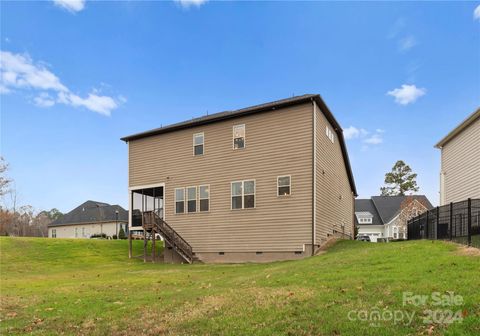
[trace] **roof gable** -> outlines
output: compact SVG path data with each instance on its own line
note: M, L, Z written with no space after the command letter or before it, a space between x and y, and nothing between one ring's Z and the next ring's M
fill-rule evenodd
M441 140L435 145L435 147L440 149L464 130L472 124L477 120L480 120L480 108L478 108L475 112L468 117Z
M402 203L409 197L413 199L417 200L426 205L428 209L434 208L433 207L429 200L423 195L412 195L410 196L373 196L372 201L375 206L383 223L385 224L391 221L399 212L401 208Z

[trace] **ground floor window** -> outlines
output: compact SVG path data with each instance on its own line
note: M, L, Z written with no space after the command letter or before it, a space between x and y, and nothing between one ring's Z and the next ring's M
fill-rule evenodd
M255 208L255 180L246 180L244 181L231 182L231 205L232 209L240 209Z
M176 214L180 214L185 212L185 189L183 188L179 188L175 189L175 212Z
M210 211L209 210L210 188L208 185L204 185L199 187L200 210L202 212Z
M187 211L188 213L192 213L197 211L197 188L195 187L188 187L187 190Z
M56 229L52 229L52 238L56 238L57 234L56 236Z

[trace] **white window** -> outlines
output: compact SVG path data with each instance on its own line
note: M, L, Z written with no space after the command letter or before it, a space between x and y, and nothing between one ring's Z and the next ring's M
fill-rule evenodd
M86 228L82 227L82 237L86 237L85 229Z
M198 133L193 135L193 150L194 156L204 155L204 133Z
M75 238L78 238L78 229L76 226L75 231Z
M198 209L202 212L206 212L209 211L209 204L210 188L208 185L204 185L199 187L199 193L200 205L200 209Z
M291 193L291 176L281 176L277 178L277 196L289 196Z
M52 238L56 238L56 229L52 229Z
M175 213L177 214L181 214L185 212L185 189L183 188L176 188L175 191Z
M326 127L326 135L330 140L333 144L334 142L335 136L332 130L327 126Z
M231 187L231 191L232 209L240 209L255 208L255 180L247 180L245 181L232 182Z
M243 124L244 125L239 125L233 126L233 148L236 149L241 149L245 148L245 125Z
M193 213L197 211L197 188L195 187L188 187L187 190L187 212L189 213Z

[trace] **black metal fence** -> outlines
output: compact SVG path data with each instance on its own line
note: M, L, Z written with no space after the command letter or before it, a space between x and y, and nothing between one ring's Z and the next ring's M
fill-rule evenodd
M408 240L425 239L451 240L459 243L480 248L480 199L469 199L464 201L449 204L432 209L408 221Z

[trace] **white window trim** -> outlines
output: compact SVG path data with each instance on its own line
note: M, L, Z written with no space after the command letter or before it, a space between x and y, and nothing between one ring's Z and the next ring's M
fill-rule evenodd
M244 124L237 124L239 125L234 125L232 128L232 149L235 150L241 150L246 148L246 125ZM235 133L235 128L237 128L238 127L243 127L244 129L244 137L243 135L244 143L244 147L242 148L235 148L235 138L236 140Z
M189 186L185 188L185 196L186 200L185 202L186 206L186 210L185 213L190 214L198 212L198 199L199 195L198 194L198 190L197 186ZM189 212L188 209L188 203L189 201L193 201L193 199L190 199L188 193L188 189L193 189L191 188L195 188L195 211L193 212Z
M198 186L198 212L202 213L206 213L210 212L211 204L211 200L210 202L211 197L210 192L211 194L210 184L203 184ZM201 200L205 200L208 199L208 210L206 211L201 211L200 208L200 202ZM208 189L208 198L201 198L201 194L200 189L202 187L207 187Z
M282 176L277 176L277 197L290 197L292 194L292 180L291 175L280 175ZM287 195L280 195L279 192L279 188L282 187L287 187L285 186L280 186L279 183L279 179L284 177L288 177L289 179L289 186L288 184L289 190L289 194Z
M243 210L256 209L256 203L257 199L256 194L256 180L254 179L245 179L247 180L243 180L235 181L231 182L231 193L230 202L231 210L235 211L239 210ZM234 197L233 192L233 184L236 183L242 183L242 193L241 197L242 201L242 208L238 208L234 209L232 203L232 198ZM250 195L254 195L254 207L252 208L245 208L244 205L244 197ZM254 193L252 194L245 194L244 182L249 182L251 181L255 182L254 183Z
M185 207L186 209L186 200L187 196L186 193L185 188L175 188L174 191L174 213L175 215L179 215L186 214ZM183 210L185 210L181 213L177 212L177 206L176 208L177 200L177 190L183 190L183 194L184 196L183 200L184 204Z
M204 132L201 132L193 134L192 140L193 146L192 151L193 149L193 156L201 156L205 155L205 136ZM202 145L203 149L203 150L202 154L195 155L195 147ZM195 138L200 135L202 136L202 143L200 144L195 144Z
M335 134L332 130L327 124L326 127L326 135L330 140L333 144L335 139Z

